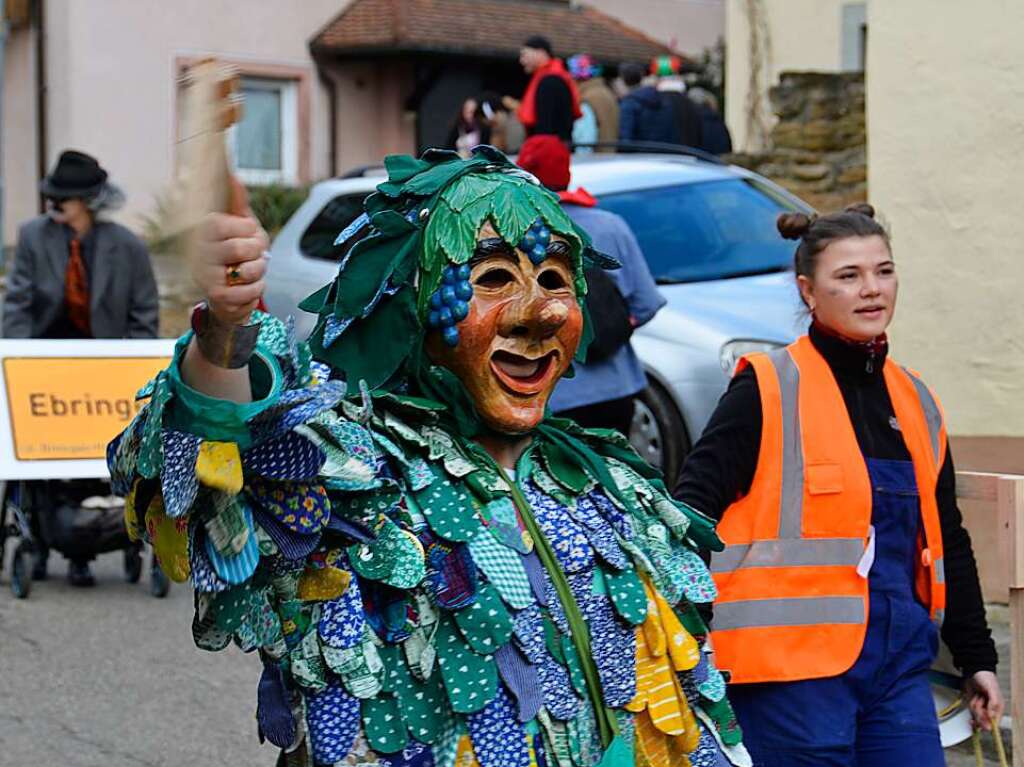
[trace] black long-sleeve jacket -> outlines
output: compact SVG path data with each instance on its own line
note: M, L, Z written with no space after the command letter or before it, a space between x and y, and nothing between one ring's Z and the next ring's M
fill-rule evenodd
M676 498L719 520L731 503L748 492L756 470L762 430L762 410L758 384L752 367L735 376L702 435L688 457L675 492ZM955 472L949 448L935 488L944 550L947 603L941 636L952 652L954 663L966 675L996 668L997 655L987 623L971 542L956 501ZM872 459L910 460L910 455L895 424L895 413L881 372L886 351L850 344L811 326L810 339L829 364L843 396L862 454Z

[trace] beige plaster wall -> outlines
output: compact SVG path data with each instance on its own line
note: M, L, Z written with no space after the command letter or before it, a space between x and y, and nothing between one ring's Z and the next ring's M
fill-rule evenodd
M764 9L769 42L767 65L762 69L761 86L768 129L773 123L767 98L767 89L776 84L780 73L787 70L832 72L839 71L841 58L841 14L842 0L759 0L758 4ZM737 151L757 151L763 148L756 136L748 135L746 115L751 73L750 32L747 12L748 0L726 0L725 9L726 48L725 117Z
M725 33L725 0L623 0L585 0L585 4L618 18L629 25L684 54L697 56L706 48L714 45Z
M934 13L934 0L903 0L899 3L871 1L868 7L869 41L867 86L869 197L890 224L901 277L900 305L894 328L894 351L902 362L920 370L942 398L952 434L1024 437L1024 247L1024 226L1019 193L1024 173L1024 96L1020 41L1024 28L1024 5L1016 0L991 0L981 13L977 4L944 3L942 14Z
M412 67L408 64L353 61L329 65L327 72L337 87L337 109L336 114L337 136L337 161L339 173L361 165L379 161L389 153L415 153L415 115L404 113L404 104L413 83Z
M252 0L48 0L46 7L47 31L49 136L47 154L51 165L62 148L74 147L97 155L126 193L129 203L116 218L133 227L171 178L176 124L175 61L181 57L217 56L237 61L304 69L311 75L309 170L314 180L328 173L329 147L326 94L319 82L308 49L308 40L345 6L344 0L304 0L300 3ZM36 181L18 178L18 188L9 189L8 217L25 209L21 198L33 193ZM20 136L14 144L27 145Z

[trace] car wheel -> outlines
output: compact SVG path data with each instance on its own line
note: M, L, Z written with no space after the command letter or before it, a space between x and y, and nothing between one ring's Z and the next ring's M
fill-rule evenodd
M646 389L637 396L634 402L634 412L629 441L641 456L652 465L660 468L664 474L666 487L673 489L683 462L690 448L690 440L680 413L664 388L652 381Z
M33 547L29 542L23 541L16 546L13 554L11 570L11 589L17 599L26 599L31 591L32 581L29 561L33 552Z

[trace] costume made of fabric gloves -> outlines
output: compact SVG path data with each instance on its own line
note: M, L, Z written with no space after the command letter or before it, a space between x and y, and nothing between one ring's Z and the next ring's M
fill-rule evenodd
M338 277L299 306L320 316L309 345L297 343L289 327L265 314L249 372L254 401L242 405L208 398L182 384L178 366L191 337L180 340L174 363L141 393L150 400L108 454L115 491L126 496L126 518L133 536L149 538L170 578L192 581L196 591L195 640L201 648L257 651L263 665L256 710L261 736L285 750L288 765L382 764L451 767L592 767L749 764L718 673L701 647L706 633L695 606L714 599L714 585L696 549L721 547L710 520L669 498L655 472L614 432L590 432L551 416L538 422L511 479L473 439L485 428L462 379L424 354L427 333L440 333L448 349L461 346L459 326L473 289L465 273L485 222L511 247L542 263L557 233L576 296L586 295L585 267L613 266L567 218L554 197L492 147L480 147L468 161L443 151L386 159L389 177L365 203L365 213L337 239L339 246L366 230L340 258ZM590 330L584 307L576 356L584 354Z
M309 353L278 320L264 316L252 383L268 396L243 406L210 400L182 384L177 368L189 337L179 342L175 363L140 393L151 398L108 454L115 490L127 496L126 520L133 537L149 540L169 578L193 583L197 597L193 636L199 648L218 651L233 642L244 651L257 651L264 665L256 709L261 736L289 751L289 764L425 764L494 767L622 765L693 765L748 764L720 675L701 648L706 632L694 606L714 599L714 585L695 547L715 542L707 521L666 497L662 487L637 472L624 439L567 426L604 459L618 493L603 489L592 476L561 464L540 440L517 466L515 495L485 453L436 426L436 411L425 401L393 395L344 399L344 386L311 369ZM602 749L598 717L618 733L610 747ZM588 634L592 662L581 661L576 633ZM543 563L541 548L557 560L555 579ZM566 586L574 606L568 611L559 586ZM223 439L233 423L238 440Z

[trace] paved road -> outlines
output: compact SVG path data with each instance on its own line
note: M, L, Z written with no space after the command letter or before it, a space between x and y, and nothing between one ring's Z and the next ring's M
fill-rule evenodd
M64 581L65 564L58 554L51 559L51 580L35 584L28 600L15 600L9 589L9 558L0 581L0 765L99 767L218 767L222 765L273 766L277 754L271 746L259 747L253 717L259 663L233 647L215 655L195 649L191 639L192 598L188 586L174 585L166 600L151 598L145 584L127 585L122 578L120 554L103 555L94 566L100 583L93 589L73 589ZM949 767L974 767L974 759L968 750L948 753ZM1008 632L1001 625L996 632L1002 646Z
M51 558L51 579L35 585L28 600L15 600L9 589L9 559L0 581L0 765L95 767L273 765L277 756L272 746L260 747L255 734L254 710L259 661L232 648L212 655L195 649L190 636L192 601L189 587L175 585L166 600L151 598L144 582L133 586L123 582L120 554L105 555L94 564L100 585L93 589L72 589L64 579L66 566L59 555Z

